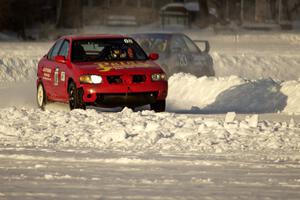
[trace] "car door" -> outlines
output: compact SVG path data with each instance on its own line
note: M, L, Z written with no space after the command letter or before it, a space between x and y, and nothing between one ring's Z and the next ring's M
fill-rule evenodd
M191 73L198 76L214 76L215 74L213 67L213 62L212 58L209 54L209 48L206 44L205 50L201 51L198 47L191 39L184 35L183 36L184 40L189 50L191 57Z
M180 35L174 35L171 40L170 44L171 58L171 62L174 67L173 69L169 69L174 73L181 72L186 72L186 73L190 72L189 67L192 58L187 47L185 42L182 36Z
M44 75L43 82L47 95L47 97L51 100L55 100L56 96L56 92L54 89L54 84L55 66L54 59L56 55L57 55L62 44L63 40L58 40L53 46L50 50L48 54L47 53L47 58L44 63L43 66L42 70ZM45 76L46 75L48 76Z
M53 85L55 92L56 90L57 99L63 101L67 99L68 95L67 91L66 74L68 70L68 67L66 63L61 63L57 62L54 60L55 63L54 68L54 81ZM67 59L68 59L70 44L70 43L68 40L64 40L59 51L57 55L64 56L66 60Z
M188 49L190 57L189 59L190 63L190 73L191 73L198 76L200 75L204 75L203 73L204 69L207 64L207 59L203 52L201 52L201 51L191 39L184 35L182 35L182 37Z
M63 91L61 91L59 83L60 83L61 75L61 70L64 65L55 61L55 57L58 56L65 40L62 39L58 41L56 46L54 47L49 60L49 65L51 66L52 74L50 86L50 90L52 94L52 97L57 101L61 101L62 99Z

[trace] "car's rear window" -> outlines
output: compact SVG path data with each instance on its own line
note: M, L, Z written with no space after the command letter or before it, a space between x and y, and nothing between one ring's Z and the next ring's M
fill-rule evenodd
M171 36L170 38L170 35L164 34L140 34L138 35L133 35L133 37L139 44L147 53L154 52L161 53L165 53L167 50Z
M80 62L101 61L116 61L139 60L147 60L148 58L142 49L133 39L129 38L118 38L116 39L92 39L78 40L74 40L72 44L72 51L71 56L72 62Z

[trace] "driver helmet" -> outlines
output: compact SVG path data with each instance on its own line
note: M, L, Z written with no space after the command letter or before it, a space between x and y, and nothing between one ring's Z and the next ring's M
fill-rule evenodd
M111 52L111 56L114 58L119 58L121 53L122 52L118 49L112 49Z

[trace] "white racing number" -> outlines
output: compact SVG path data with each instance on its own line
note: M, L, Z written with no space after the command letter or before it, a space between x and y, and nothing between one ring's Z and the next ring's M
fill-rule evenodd
M133 42L133 40L131 39L124 39L124 43L128 44L132 44Z
M187 66L188 65L188 61L186 55L182 54L178 54L178 59L180 67L181 66Z
M64 83L65 79L65 72L61 72L61 81L63 81Z
M58 76L59 72L59 68L56 68L54 74L54 85L57 86L58 86L58 80L59 82Z

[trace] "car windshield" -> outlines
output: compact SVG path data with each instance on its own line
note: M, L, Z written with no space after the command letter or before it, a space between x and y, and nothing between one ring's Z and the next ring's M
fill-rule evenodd
M77 40L73 41L72 46L72 54L71 56L72 62L80 62L101 61L116 61L139 60L147 60L148 58L142 49L133 39L129 38L118 38L116 39L93 39Z
M136 40L147 53L153 52L160 53L165 53L167 50L168 45L170 38L170 36L166 34L148 34L150 35L144 34L140 34L142 35L135 35L133 36Z

